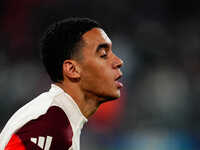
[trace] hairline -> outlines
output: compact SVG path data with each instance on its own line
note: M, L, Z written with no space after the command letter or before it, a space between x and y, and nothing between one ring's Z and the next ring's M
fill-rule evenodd
M74 47L74 49L73 47L74 52L71 57L71 58L68 59L79 60L85 59L84 58L83 53L83 49L84 47L87 43L84 38L84 35L90 31L94 29L99 29L104 30L100 27L95 27L91 28L91 29L87 31L82 34L79 41L77 41L77 42ZM78 50L75 50L76 49Z

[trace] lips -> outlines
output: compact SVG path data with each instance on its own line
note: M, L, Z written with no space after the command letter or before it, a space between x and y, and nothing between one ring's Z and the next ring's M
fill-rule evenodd
M122 82L116 81L115 82L118 88L122 88L123 86Z
M120 82L120 78L122 77L122 73L116 77L115 82L115 83L118 88L122 88L123 86L122 82Z

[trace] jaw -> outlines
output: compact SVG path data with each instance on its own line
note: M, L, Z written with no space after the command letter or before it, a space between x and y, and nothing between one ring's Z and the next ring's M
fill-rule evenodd
M99 101L102 103L109 101L117 100L120 96L120 91L118 88L117 91L111 92L109 94L99 95Z

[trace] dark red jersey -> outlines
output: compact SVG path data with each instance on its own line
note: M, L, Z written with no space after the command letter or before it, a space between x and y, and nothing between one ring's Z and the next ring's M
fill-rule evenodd
M81 130L84 124L87 120L82 114L73 99L60 88L56 85L52 85L52 88L47 92L42 94L27 104L16 112L10 119L7 123L0 135L0 150L61 150L80 150L80 136Z

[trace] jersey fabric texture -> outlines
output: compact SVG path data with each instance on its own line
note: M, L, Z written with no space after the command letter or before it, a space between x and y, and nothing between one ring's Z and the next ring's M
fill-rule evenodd
M0 150L62 150L80 150L80 136L83 126L88 120L84 117L79 108L72 98L71 96L70 96L59 87L52 83L51 88L48 92L43 93L25 105L21 108L11 117L2 131L0 135Z

